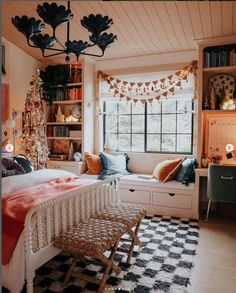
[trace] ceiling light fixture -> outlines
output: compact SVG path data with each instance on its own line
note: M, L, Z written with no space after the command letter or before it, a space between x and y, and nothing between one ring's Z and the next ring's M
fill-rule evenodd
M70 7L70 1L68 1L67 9L62 5L58 6L55 2L50 4L46 2L42 5L38 5L37 10L38 15L42 18L44 22L51 26L54 35L50 36L47 34L41 34L46 25L40 20L36 20L34 17L22 16L23 17L15 16L12 20L13 25L23 34L24 34L27 40L27 44L31 47L41 49L43 57L50 57L63 54L67 55L65 59L68 63L70 60L69 54L75 54L77 61L80 55L85 55L97 57L102 57L107 47L117 39L117 36L111 33L109 34L104 31L110 28L114 21L107 16L90 14L89 16L84 16L81 20L81 25L91 33L89 38L91 43L82 40L76 41L77 40L70 41L70 22L73 17ZM66 40L63 45L56 37L56 27L66 22L67 24L67 33ZM95 54L87 52L87 49L96 46L101 49L101 54ZM61 45L63 49L53 48L57 43ZM55 52L46 56L48 51Z

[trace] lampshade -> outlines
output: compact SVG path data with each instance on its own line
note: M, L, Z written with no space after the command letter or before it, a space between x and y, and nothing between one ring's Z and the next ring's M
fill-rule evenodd
M12 129L10 128L14 128L16 125L16 124L15 120L11 119L7 119L6 122L6 127Z

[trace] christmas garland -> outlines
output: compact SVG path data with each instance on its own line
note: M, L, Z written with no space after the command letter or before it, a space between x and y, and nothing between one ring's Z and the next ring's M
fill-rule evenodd
M197 76L197 61L193 61L191 64L178 71L173 74L167 76L167 77L156 80L145 82L132 82L118 79L105 73L98 71L97 77L99 81L106 81L109 85L109 90L113 92L114 97L118 97L127 101L132 101L135 103L139 101L142 103L148 102L152 103L154 99L155 100L160 100L162 97L167 98L168 94L174 95L176 88L182 89L182 81L188 82L188 77L191 75Z

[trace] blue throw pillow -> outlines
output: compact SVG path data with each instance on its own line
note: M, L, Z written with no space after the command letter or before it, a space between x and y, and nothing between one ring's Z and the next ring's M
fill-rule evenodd
M127 175L131 173L127 171L128 160L129 160L128 156L126 154L118 155L114 156L116 155L107 154L102 152L102 153L99 154L100 160L101 158L102 167L102 171L98 178L99 179L103 180L112 175Z
M177 174L175 179L178 181L183 182L181 183L188 186L190 182L194 182L195 180L195 168L197 167L197 163L196 159L186 158L182 163L181 169L180 170Z

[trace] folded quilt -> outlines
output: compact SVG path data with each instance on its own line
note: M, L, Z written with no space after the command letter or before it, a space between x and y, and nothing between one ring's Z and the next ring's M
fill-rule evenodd
M9 264L10 259L18 240L24 228L24 224L26 216L29 210L37 205L46 201L54 198L64 193L80 188L85 185L79 182L78 177L70 178L55 179L48 182L8 194L2 196L2 236L3 234L2 243L3 247L2 254L2 261L3 265Z

